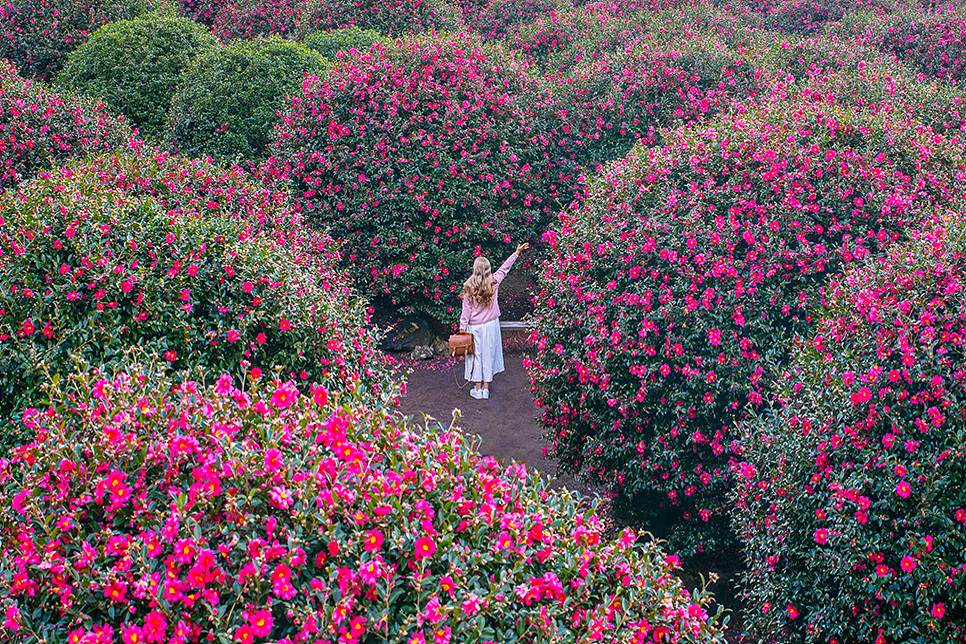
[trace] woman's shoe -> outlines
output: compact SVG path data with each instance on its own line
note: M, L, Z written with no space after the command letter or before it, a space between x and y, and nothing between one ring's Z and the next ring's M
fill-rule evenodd
M480 389L475 389L475 388L470 390L470 394L473 398L478 399L482 399L483 397L483 391L482 393Z
M479 397L482 399L488 399L489 397L489 389L483 389L482 391L482 395Z

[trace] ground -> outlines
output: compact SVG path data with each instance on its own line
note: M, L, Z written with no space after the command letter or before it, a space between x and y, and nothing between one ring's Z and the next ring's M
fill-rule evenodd
M399 360L403 368L413 368L407 379L407 390L401 404L401 411L419 421L424 413L447 426L452 422L454 409L459 409L462 415L456 424L467 434L482 437L477 447L479 452L492 456L505 465L513 461L525 463L529 471L538 470L548 475L554 488L566 487L589 495L593 494L587 486L569 476L554 477L555 464L543 454L548 444L541 439L543 432L539 425L539 408L535 405L530 392L528 376L523 364L525 354L517 352L505 352L505 372L495 375L489 400L477 400L468 395L472 384L460 389L458 384L463 384L463 359L446 357L415 363L406 359Z

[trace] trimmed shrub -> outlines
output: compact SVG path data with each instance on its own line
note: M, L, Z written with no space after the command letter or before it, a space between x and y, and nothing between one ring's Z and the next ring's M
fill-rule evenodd
M403 313L419 312L441 320L452 315L458 283L479 252L501 257L511 245L537 235L562 203L569 203L576 176L548 97L509 59L494 49L483 50L470 36L436 34L401 41L389 48L376 44L365 54L345 59L325 77L310 81L284 112L272 150L293 182L295 198L310 219L326 226L344 246L343 262L360 289Z
M77 0L7 0L0 4L0 30L3 34L0 44L0 58L5 58L14 64L22 75L47 80L53 77L63 66L69 54L84 42L90 33L102 26L123 19L132 19L154 10L167 8L164 0L92 0L88 2Z
M505 470L472 450L458 431L417 427L360 406L351 396L316 386L299 389L290 381L267 384L223 376L210 386L190 382L172 387L172 383L124 372L109 378L79 374L52 390L53 411L24 414L39 438L0 464L0 488L11 503L0 508L0 598L7 616L0 631L30 644L90 635L147 642L203 638L249 642L336 641L462 642L589 642L615 638L625 641L723 642L719 618L707 616L709 596L700 589L688 594L673 572L673 561L653 543L637 547L633 531L606 542L601 521L568 492L550 492L520 464ZM53 565L37 566L38 549Z
M304 46L318 53L330 61L336 61L339 52L351 53L354 49L356 53L365 52L375 43L379 42L384 47L390 46L391 41L383 37L379 32L369 29L362 29L354 27L315 32L306 37L303 42Z
M966 22L963 12L947 12L935 14L924 13L907 16L899 23L892 26L881 36L876 44L882 49L895 55L899 60L915 67L928 74L947 81L956 82L966 78Z
M561 76L547 75L559 108L566 112L569 131L577 143L579 163L593 167L624 156L638 139L650 145L659 142L659 129L672 124L705 119L714 115L735 98L743 98L756 92L756 86L751 68L714 37L704 39L694 38L680 48L657 48L645 43L577 65Z
M743 542L748 568L743 577L747 626L755 640L769 643L961 641L966 633L966 576L962 567L966 541L966 412L963 396L966 379L966 306L962 297L966 270L966 228L958 211L934 228L832 280L820 321L804 343L778 387L776 406L742 426L746 454L736 469L735 526Z
M566 11L573 6L569 0L488 0L477 13L467 15L468 25L487 40L496 40L502 38L508 31L523 24L530 23L539 16L560 11Z
M192 157L206 155L228 158L238 155L249 158L261 157L267 152L274 126L278 120L277 111L283 107L286 97L300 93L305 74L320 75L328 65L322 57L299 44L277 38L238 42L201 54L183 75L173 99L164 135L165 145L170 149Z
M456 10L442 0L301 0L299 7L299 31L306 36L314 32L353 27L373 30L385 35L398 37L406 34L432 30L454 29L460 25L453 20L461 21Z
M45 397L40 388L48 375L112 364L130 345L153 351L171 371L201 367L234 373L244 370L243 361L268 373L279 368L281 377L315 381L340 388L358 380L367 396L393 395L386 360L375 348L376 338L367 321L367 304L345 289L325 264L337 262L330 240L305 232L286 206L286 195L253 184L240 169L226 170L145 151L133 156L113 157L74 166L32 182L0 198L0 394L0 412L4 421L26 406L41 406Z
M71 55L57 79L58 84L72 90L100 98L131 121L146 139L156 139L160 137L173 94L183 71L197 55L214 47L217 42L205 28L187 19L168 15L153 14L144 18L113 23L99 29Z
M0 166L0 188L7 189L41 171L72 158L108 151L124 143L131 135L130 128L123 118L117 118L107 112L103 104L90 99L51 92L42 84L20 78L11 64L0 60Z
M289 35L295 31L297 15L296 0L242 0L227 3L220 8L212 27L214 32L221 40L248 39L256 37L279 36Z
M561 468L609 488L617 496L615 508L669 537L675 550L693 554L730 543L725 504L729 462L741 453L733 425L768 396L774 365L788 360L788 339L807 330L827 274L892 242L921 208L950 199L966 181L960 147L905 119L890 123L847 107L777 103L760 112L723 118L703 126L665 133L669 140L661 148L638 147L589 184L585 204L562 217L558 229L545 236L551 248L541 276L534 337L539 347L529 366L536 400L543 408L542 422Z

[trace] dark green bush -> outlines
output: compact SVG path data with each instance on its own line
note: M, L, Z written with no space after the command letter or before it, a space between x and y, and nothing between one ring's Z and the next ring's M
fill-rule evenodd
M374 30L386 35L398 36L432 30L455 30L463 23L457 9L444 0L302 0L298 9L299 32L304 35L320 31L350 27Z
M153 14L143 18L117 22L98 29L87 42L74 52L57 78L57 84L99 98L131 120L145 138L154 139L161 134L172 97L182 72L197 55L216 46L216 40L206 29L190 20L171 15Z
M339 51L348 52L352 50L363 51L368 50L371 45L378 41L389 44L389 40L378 32L370 29L364 29L357 27L348 27L346 28L315 32L306 37L303 42L306 47L315 51L327 59L335 60Z
M68 55L84 42L90 33L102 26L121 19L132 19L154 10L169 8L164 0L54 0L6 0L0 4L0 57L13 62L22 75L47 80L54 76L64 64Z
M168 148L189 156L209 155L224 158L240 155L249 158L260 157L266 152L277 117L277 110L282 108L285 96L299 93L306 73L312 76L319 76L327 66L325 59L320 55L299 44L277 38L243 41L202 53L184 73L172 102L163 140Z

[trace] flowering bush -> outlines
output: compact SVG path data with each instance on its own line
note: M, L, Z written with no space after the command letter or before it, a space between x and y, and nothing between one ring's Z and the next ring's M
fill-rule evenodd
M227 2L219 7L214 18L213 30L222 40L237 39L247 39L259 36L285 36L295 31L297 19L297 0L239 0L235 2Z
M460 19L458 10L441 0L302 0L300 4L299 27L303 35L339 28L355 27L372 30L397 37L409 33L439 29L452 29L458 27Z
M679 49L653 48L646 43L576 65L566 73L552 78L552 83L559 107L567 113L568 128L579 144L579 161L585 164L597 165L625 156L637 139L652 144L657 142L659 129L674 122L697 120L713 116L732 98L742 98L755 92L751 69L714 38L692 38Z
M320 54L327 59L334 61L338 58L338 52L351 53L354 49L355 53L368 51L374 42L381 42L384 47L390 45L390 41L377 32L370 29L361 29L357 27L346 28L315 32L307 36L303 42L304 46Z
M966 77L966 55L966 21L962 12L945 12L936 14L916 14L889 28L882 36L877 44L884 50L893 53L900 60L916 67L926 73L948 81L959 81Z
M108 105L128 118L145 138L156 139L161 135L174 91L182 72L197 55L213 48L217 42L206 29L191 20L164 14L152 14L143 18L113 23L99 29L71 55L56 82L70 90L102 98Z
M684 552L699 552L729 539L724 510L729 461L741 452L731 425L769 393L771 365L787 359L787 339L807 328L827 274L892 242L920 207L950 199L965 179L959 147L906 120L883 123L867 113L829 105L788 105L780 101L758 112L725 117L704 126L669 132L663 148L638 147L589 184L585 205L562 216L558 229L545 235L551 249L541 277L535 334L539 349L530 365L534 396L543 407L542 421L561 467L607 487L617 495L616 507L646 522Z
M763 642L896 642L961 640L966 632L966 568L962 568L966 539L966 416L964 412L966 313L963 300L966 248L962 218L957 212L928 232L836 277L829 286L827 306L778 387L777 406L743 425L745 460L736 467L736 523L749 565L743 580L748 629Z
M311 79L283 114L272 149L293 181L295 199L309 216L327 227L344 246L343 261L361 291L386 300L403 313L418 311L440 319L451 315L463 274L471 266L475 253L489 253L498 262L511 243L535 236L562 202L569 203L575 178L568 148L546 97L513 62L496 50L480 48L470 36L437 34L402 40L387 49L377 43L365 54L345 59L323 78Z
M4 0L0 5L0 56L15 64L20 74L46 80L54 76L66 61L67 56L87 39L88 35L100 27L120 19L132 19L153 10L166 7L164 0Z
M135 345L154 352L170 369L243 370L243 360L269 374L277 368L285 379L312 380L341 388L356 381L367 396L394 395L386 360L375 348L376 339L368 324L366 307L323 264L336 261L328 239L305 232L287 209L285 195L257 186L239 170L222 171L208 165L142 150L137 154L73 166L26 184L0 197L0 412L4 421L17 410L41 402L44 372L61 373L73 370L75 362L96 366L115 362L125 348Z
M229 158L238 155L250 158L259 157L267 153L273 127L278 120L277 111L282 108L286 97L300 92L305 74L318 75L326 68L326 62L322 57L299 44L277 38L236 42L202 54L182 76L172 101L164 138L166 147L189 156L211 155L215 157Z
M569 493L550 492L520 464L505 469L469 448L459 431L415 427L359 405L349 394L286 382L242 383L225 374L208 386L123 373L110 377L77 375L53 390L49 411L28 410L24 418L37 431L37 440L0 464L0 486L9 502L0 509L0 599L6 610L0 633L29 644L44 641L179 642L208 640L246 642L589 642L615 638L625 641L723 642L719 618L707 615L709 595L699 590L690 596L673 573L673 562L653 543L639 547L631 530L607 543L600 520Z
M479 10L467 12L466 16L468 25L488 40L500 39L515 26L531 22L539 16L569 9L572 4L567 0L489 0L480 6Z
M51 92L43 84L20 78L11 64L0 60L0 173L0 188L6 189L42 170L71 158L108 151L124 143L132 135L126 121L107 114L104 104L85 98Z

